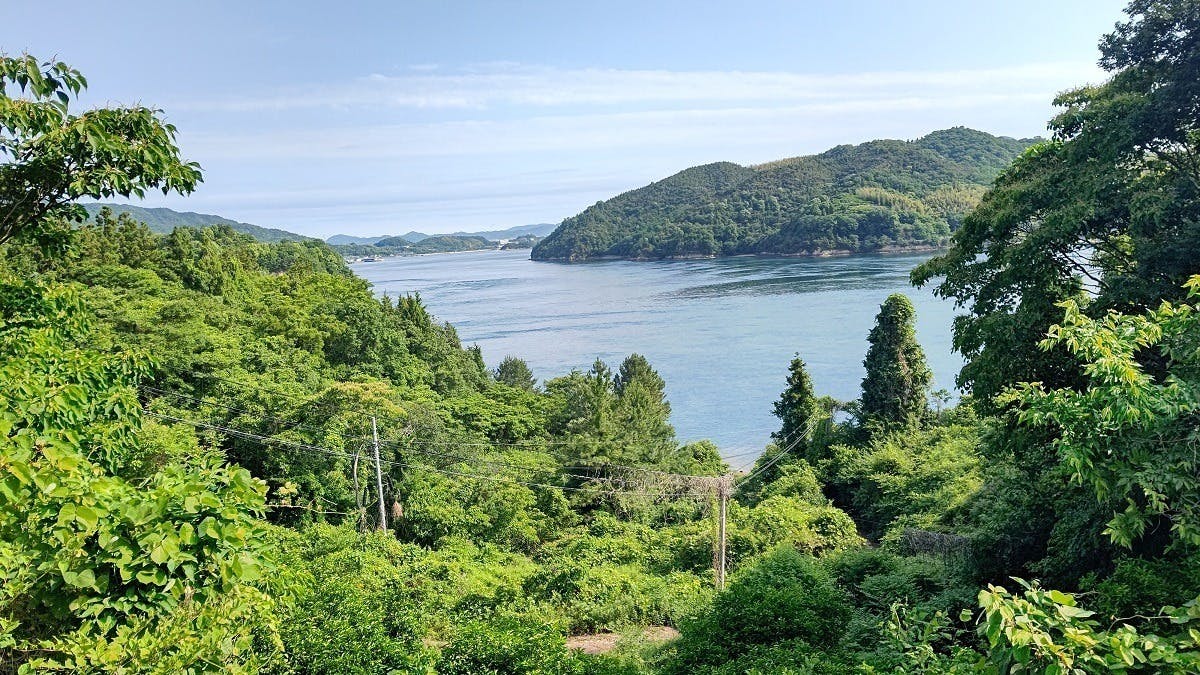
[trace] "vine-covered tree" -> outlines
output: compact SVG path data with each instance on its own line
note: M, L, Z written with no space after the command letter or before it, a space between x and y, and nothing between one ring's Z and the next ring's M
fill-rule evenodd
M903 426L917 421L927 410L927 392L932 382L932 374L926 363L923 351L916 339L914 322L915 310L910 300L902 294L891 294L882 305L875 324L868 336L869 348L864 363L867 373L862 383L862 418L868 425L875 424L885 427Z

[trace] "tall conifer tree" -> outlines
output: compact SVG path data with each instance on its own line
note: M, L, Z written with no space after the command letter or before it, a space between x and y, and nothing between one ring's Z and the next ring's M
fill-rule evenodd
M535 391L537 382L527 363L522 359L511 355L506 356L494 372L495 381L514 387L524 389L528 391Z
M802 437L810 421L818 411L818 402L815 396L811 380L803 360L797 354L790 363L786 389L781 394L779 400L774 403L773 414L783 422L779 431L772 434L773 439L783 448ZM800 456L804 455L802 446L796 454ZM800 439L799 443L806 442Z
M927 409L927 392L932 382L932 375L926 363L923 351L916 339L914 322L915 310L910 300L902 294L893 294L884 302L868 337L869 347L864 363L867 373L862 383L862 418L869 424L873 423L885 427L901 426L914 423Z

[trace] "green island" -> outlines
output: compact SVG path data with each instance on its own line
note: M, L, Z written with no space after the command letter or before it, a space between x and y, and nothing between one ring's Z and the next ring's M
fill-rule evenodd
M780 368L774 440L743 473L711 443L677 441L661 376L639 354L538 382L517 355L491 369L415 296L376 298L333 248L317 240L259 242L225 224L158 234L130 214L99 211L91 219L78 200L193 192L203 175L181 152L160 111L137 106L74 111L85 78L65 63L0 55L0 544L0 673L392 673L592 675L915 673L1200 673L1200 169L1200 20L1193 3L1143 1L1101 43L1107 81L1060 94L1050 138L1021 151L986 189L957 185L966 206L944 252L915 270L912 279L962 306L952 337L966 363L957 382L967 395L955 406L931 387L909 300L899 293L884 301L870 334L860 398L837 402L814 391L802 354ZM901 191L876 185L829 199L864 204ZM975 138L960 129L928 138ZM949 215L918 222L949 227Z
M481 236L443 235L435 235L411 241L401 236L383 238L373 245L335 245L335 250L344 255L357 256L411 255L481 250L497 248L497 244Z
M348 258L444 253L496 249L506 250L532 248L544 235L553 230L553 226L548 224L536 224L513 227L503 230L491 230L475 232L461 232L439 235L429 235L414 231L399 235L375 237L356 237L345 235L334 235L326 240L334 249Z
M878 140L858 145L841 145L818 155L792 158L750 167L724 162L689 168L665 179L596 204L566 220L532 250L533 260L573 262L606 257L638 260L739 255L823 255L936 248L946 246L965 215L973 209L993 179L1036 139L1016 140L960 127L931 133L914 141Z

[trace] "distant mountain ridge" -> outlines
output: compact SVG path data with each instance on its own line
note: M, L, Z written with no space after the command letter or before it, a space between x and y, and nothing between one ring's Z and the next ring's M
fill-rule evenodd
M551 223L538 223L511 227L506 229L471 232L460 231L446 234L432 235L414 231L399 235L390 235L368 236L364 237L340 234L334 235L326 239L326 243L333 245L375 245L386 239L403 239L411 243L418 243L431 237L480 237L492 241L497 241L515 239L525 235L533 235L539 237L544 237L553 231L558 225Z
M90 218L94 218L100 210L107 207L116 215L127 213L134 219L145 223L151 231L161 234L167 234L177 227L201 228L213 225L228 225L234 230L248 235L261 242L272 243L283 241L301 241L313 239L302 235L279 229L261 227L256 225L236 221L216 215L191 212L181 212L166 208L148 208L127 204L105 203L83 204Z
M818 155L795 157L749 167L727 162L692 167L667 178L598 203L569 218L532 249L532 260L575 261L599 258L654 259L748 254L809 255L878 251L943 246L995 177L1037 139L1012 139L962 127L936 131L914 141L878 140L855 145L840 145Z
M384 235L376 236L358 236L339 234L330 237L325 240L327 244L334 245L373 245L386 237Z

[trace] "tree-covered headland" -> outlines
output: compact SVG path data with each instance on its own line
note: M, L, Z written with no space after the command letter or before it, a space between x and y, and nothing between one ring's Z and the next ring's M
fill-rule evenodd
M780 368L779 431L755 463L733 477L725 529L728 581L719 588L713 573L719 500L731 470L711 443L682 444L674 437L662 379L641 355L540 381L516 355L492 371L415 297L376 298L328 245L314 241L258 242L227 227L181 228L162 236L124 214L85 218L77 199L195 189L201 169L183 159L158 111L142 108L73 109L85 79L70 67L25 56L0 58L0 587L0 672L523 673L1192 673L1200 671L1200 366L1200 6L1188 0L1137 1L1101 45L1108 81L1060 95L1051 139L1030 147L1002 172L953 235L950 249L913 272L965 312L953 327L965 397L956 407L937 407L907 298L888 297L871 332L860 399L837 402L815 390L801 354ZM623 632L615 650L595 656L571 650L567 638L601 631ZM675 627L680 637L662 644L640 637L651 624Z
M934 132L914 141L882 140L836 147L817 155L791 158L749 167L723 162L692 167L660 181L598 203L569 218L532 249L533 260L576 261L598 258L651 259L746 255L819 255L924 249L946 246L965 215L977 204L987 185L1035 139L1011 139L959 127Z

